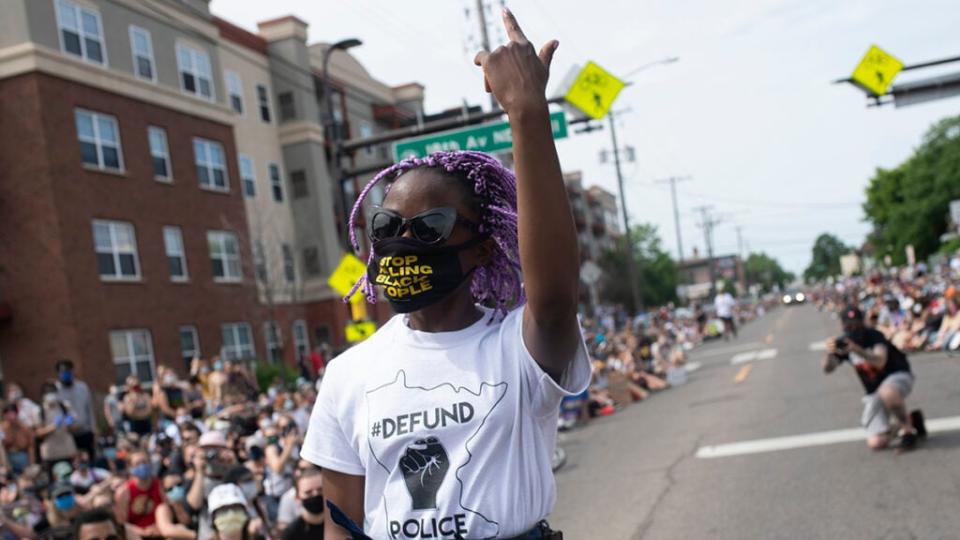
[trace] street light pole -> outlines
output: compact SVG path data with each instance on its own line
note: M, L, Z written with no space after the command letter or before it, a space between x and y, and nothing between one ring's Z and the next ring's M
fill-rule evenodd
M339 129L334 120L334 112L329 70L329 62L333 52L337 50L345 50L363 44L359 39L349 38L337 42L329 46L324 52L322 64L322 81L326 112L324 120L325 136L329 138L331 145L331 175L334 181L333 191L335 210L342 222L340 238L341 246L346 251L350 251L348 216L344 196L342 172L340 160L342 153L342 137Z
M618 189L624 226L624 237L627 259L627 267L635 313L639 313L642 308L642 300L639 287L639 276L637 270L633 244L630 233L629 221L624 190L624 184L620 161L618 141L616 136L615 113L611 110L608 114L610 123L613 151L614 162L618 183Z

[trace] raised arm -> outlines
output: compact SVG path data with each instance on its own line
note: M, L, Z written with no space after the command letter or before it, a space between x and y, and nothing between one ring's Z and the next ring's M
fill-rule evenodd
M546 372L558 381L574 356L580 337L576 318L579 280L579 251L576 231L552 134L545 92L551 60L559 42L553 40L544 45L538 54L521 30L513 14L504 7L503 19L510 42L490 53L480 52L474 61L483 68L488 91L492 91L508 116L511 124L518 195L518 233L521 263L527 302L524 313L524 339L533 357Z

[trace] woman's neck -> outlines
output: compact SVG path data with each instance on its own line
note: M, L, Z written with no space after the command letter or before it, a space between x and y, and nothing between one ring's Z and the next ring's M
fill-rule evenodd
M412 329L425 332L448 332L462 330L477 322L483 316L483 312L475 305L468 283L466 287L462 287L447 297L431 305L410 313L408 317L409 325Z

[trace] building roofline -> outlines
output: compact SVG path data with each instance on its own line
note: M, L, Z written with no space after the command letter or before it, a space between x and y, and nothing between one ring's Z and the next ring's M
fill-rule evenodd
M264 38L240 27L220 17L214 16L213 20L218 29L220 36L224 39L264 55L268 55L267 43Z

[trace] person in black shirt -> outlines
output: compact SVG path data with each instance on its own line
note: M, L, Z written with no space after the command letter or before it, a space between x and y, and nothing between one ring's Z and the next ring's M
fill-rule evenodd
M297 497L303 507L301 515L285 529L282 536L282 540L320 539L324 537L324 514L325 504L323 494L323 478L318 467L304 471L296 480Z
M868 434L867 443L871 449L881 449L887 447L893 438L889 417L893 415L899 421L901 437L901 448L908 449L915 445L918 437L926 434L919 410L908 416L905 399L912 390L914 379L906 355L887 340L881 332L865 326L863 314L856 306L847 306L841 314L844 336L827 342L827 356L824 361L824 372L830 374L841 362L848 362L855 370L866 392L862 423Z

